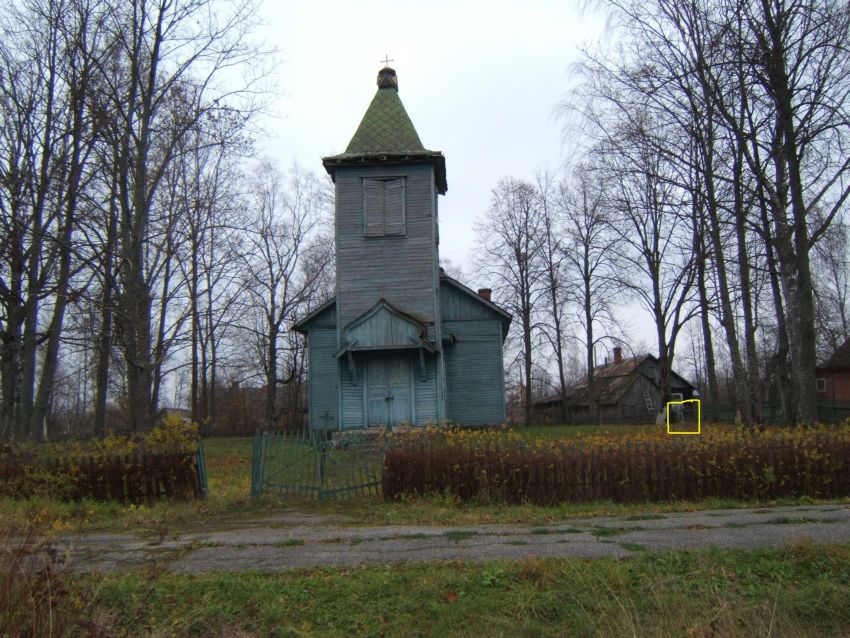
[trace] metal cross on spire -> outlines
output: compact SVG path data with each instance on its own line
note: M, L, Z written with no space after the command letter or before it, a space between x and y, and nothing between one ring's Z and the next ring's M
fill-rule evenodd
M383 61L384 65L387 66L388 66L390 62L394 62L394 60L388 58L388 54L385 54L385 58Z

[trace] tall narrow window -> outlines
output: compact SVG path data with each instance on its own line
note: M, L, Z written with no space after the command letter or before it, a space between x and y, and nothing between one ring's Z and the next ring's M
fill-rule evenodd
M364 235L368 237L389 236L399 236L405 234L405 190L404 178L368 178L363 180L364 224Z

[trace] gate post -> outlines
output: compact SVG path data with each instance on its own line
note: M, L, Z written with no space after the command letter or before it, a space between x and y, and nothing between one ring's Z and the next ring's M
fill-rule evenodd
M262 481L262 467L265 449L265 440L261 432L257 430L254 435L252 450L251 499L259 497L262 493L263 488Z
M319 499L321 503L324 499L325 467L325 459L327 447L323 442L318 444L319 456Z
M203 498L207 498L208 494L208 480L205 462L205 452L202 439L199 437L198 442L198 446L195 457L198 471L198 480L200 492Z

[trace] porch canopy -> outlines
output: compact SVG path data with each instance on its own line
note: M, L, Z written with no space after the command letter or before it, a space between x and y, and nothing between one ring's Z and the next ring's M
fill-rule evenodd
M420 372L423 379L427 376L425 361L425 354L435 354L437 347L427 336L427 326L414 317L401 311L382 298L375 306L346 326L340 336L340 347L333 355L338 359L346 357L352 379L356 380L356 367L354 361L354 352L378 352L410 350L418 352Z

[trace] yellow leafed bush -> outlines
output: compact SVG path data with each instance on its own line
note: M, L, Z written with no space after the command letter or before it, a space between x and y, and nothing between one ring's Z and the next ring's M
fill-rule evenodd
M65 499L78 499L84 496L99 499L114 499L123 501L152 500L162 496L195 495L200 488L195 453L198 446L198 426L169 416L164 422L147 433L132 438L111 435L91 443L27 444L0 448L0 493L15 497L50 496Z

